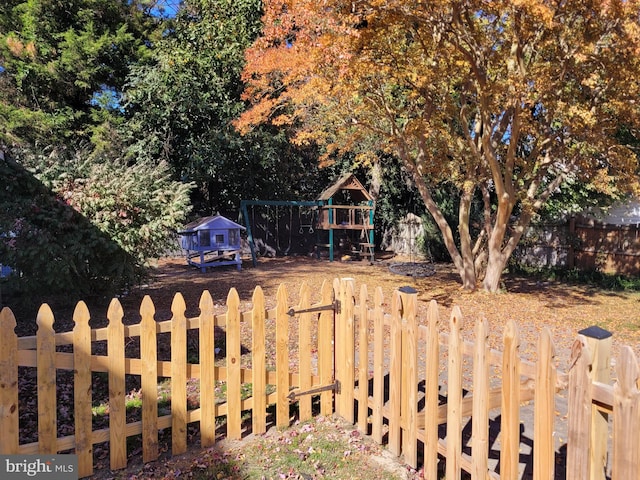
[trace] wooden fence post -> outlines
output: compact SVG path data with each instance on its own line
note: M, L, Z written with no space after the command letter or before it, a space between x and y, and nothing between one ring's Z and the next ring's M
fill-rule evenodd
M266 432L266 365L265 342L265 302L263 290L260 286L256 286L252 298L253 309L252 310L252 381L253 385L252 392L253 401L252 414L252 431L256 434L262 434Z
M389 408L388 431L388 450L398 457L401 452L401 415L402 359L403 355L402 348L402 325L400 295L398 289L392 293L389 346L390 363L389 374L389 400L388 404Z
M311 355L311 330L312 312L304 312L299 314L298 323L298 335L299 379L298 388L302 391L309 390L312 384ZM298 400L300 421L306 421L312 418L312 395L303 395ZM303 310L308 309L311 305L311 291L308 284L305 282L300 286L298 310Z
M439 388L439 358L440 354L439 333L439 325L440 321L437 302L431 299L427 313L426 363L425 370L425 405L424 414L425 440L424 449L425 453L424 468L424 479L438 478L438 445L439 441L438 428Z
M402 345L402 384L401 413L405 429L402 441L404 462L413 468L417 468L417 420L418 398L418 351L417 308L417 291L411 287L401 287L399 291L402 313L403 332Z
M40 308L37 315L37 375L38 435L39 453L57 453L57 426L56 383L57 373L55 363L55 333L53 328L54 318L52 311L47 304L43 304Z
M623 479L638 478L638 466L640 462L640 393L638 386L640 375L637 358L630 347L625 346L621 351L616 370L618 378L614 388L613 451L612 479Z
M569 221L569 233L568 237L569 243L567 263L567 267L572 270L575 266L575 249L574 244L575 246L577 240L576 235L576 220L575 216L572 216Z
M187 448L187 334L186 305L182 294L175 293L171 307L172 314L171 331L171 386L172 454L176 455L186 452Z
M384 315L383 307L384 301L383 291L381 287L377 287L374 294L374 318L373 365L373 398L372 421L372 438L380 445L383 439L383 432L382 428L383 424L384 386Z
M226 380L227 392L227 437L233 440L240 440L242 423L241 416L241 389L242 385L241 372L241 343L240 320L240 300L236 288L231 288L228 293L227 300L226 331L226 370L227 376Z
M338 386L335 397L335 414L343 416L343 385L344 381L343 377L344 365L343 358L345 327L342 317L342 303L341 283L340 279L335 278L332 285L334 297L340 306L338 310L341 313L336 313L334 319L334 337L333 339L335 380Z
M79 302L76 306L73 317L74 322L73 335L74 377L74 406L75 452L78 458L78 476L82 478L93 474L92 412L92 383L91 360L91 329L89 323L90 317L88 309L84 302Z
M286 288L284 284L280 284L277 293L276 316L276 403L276 424L277 428L285 428L289 426L289 397L288 399L290 385L289 378L289 320L287 304L288 298Z
M462 381L463 377L462 360L463 356L461 331L463 320L460 308L456 305L452 311L449 323L450 331L448 349L448 380L447 403L446 469L445 473L447 480L461 480L462 433Z
M17 454L19 446L18 369L17 357L18 339L15 332L16 321L12 311L7 306L0 311L0 433L0 454Z
M318 371L321 385L329 385L335 378L334 364L335 352L335 342L334 335L335 323L334 312L327 310L320 312L318 327ZM324 391L320 396L321 414L325 416L331 415L334 410L334 393L330 391ZM321 290L321 305L327 305L333 302L334 298L334 291L331 283L325 280L322 285Z
M520 399L520 359L518 355L519 339L517 327L514 321L510 320L507 324L504 334L504 349L502 375L503 379L502 390L501 441L501 451L500 455L501 467L501 474L506 478L517 478L519 467L520 423L519 419Z
M489 330L487 318L482 318L476 322L473 369L472 444L472 461L473 467L472 478L476 480L483 480L487 478L488 466L489 432L489 369L490 365L488 357L488 344Z
M591 381L589 377L589 370L591 363L590 352L585 338L579 335L572 347L569 371L568 413L567 468L567 480L584 480L589 478L589 453L590 441L592 396L591 395Z
M591 380L606 384L610 384L610 370L612 339L612 333L596 326L592 326L577 332L585 337L591 356L592 365L589 374ZM592 404L592 418L590 452L590 480L604 480L606 476L608 425L608 414L600 410Z
M342 325L341 331L344 335L340 340L341 349L337 351L341 353L339 362L341 366L340 395L341 403L341 410L340 415L350 423L354 423L354 400L355 378L355 296L354 289L355 287L353 278L342 278L340 285L340 294L341 313L339 317Z
M369 409L368 405L369 395L369 349L368 326L369 320L368 297L367 287L364 283L360 289L359 304L358 343L359 347L358 356L358 430L364 434L368 433L368 416Z

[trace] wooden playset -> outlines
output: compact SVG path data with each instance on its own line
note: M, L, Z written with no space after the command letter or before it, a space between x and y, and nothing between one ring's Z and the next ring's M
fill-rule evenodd
M319 195L317 200L305 201L243 200L240 206L246 229L254 267L257 263L257 252L262 249L270 254L289 254L293 252L292 242L307 250L299 253L311 253L320 258L323 251L328 251L329 260L333 261L337 248L344 259L358 259L367 255L373 264L374 258L374 199L353 174L346 174ZM259 222L255 217L255 208L262 208ZM297 208L299 214L295 217L292 211ZM308 241L311 235L315 236L309 246ZM282 215L282 211L287 209L288 215ZM282 237L283 233L288 236L287 241ZM291 240L292 236L297 237L297 242ZM251 207L253 214L248 213Z

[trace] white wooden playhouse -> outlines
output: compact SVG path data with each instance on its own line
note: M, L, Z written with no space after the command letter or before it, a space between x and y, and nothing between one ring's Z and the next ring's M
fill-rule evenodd
M188 264L201 268L202 272L206 271L207 267L214 267L226 265L236 265L238 270L241 270L241 231L246 228L220 215L201 218L186 225L183 231L179 232L181 247L185 251Z

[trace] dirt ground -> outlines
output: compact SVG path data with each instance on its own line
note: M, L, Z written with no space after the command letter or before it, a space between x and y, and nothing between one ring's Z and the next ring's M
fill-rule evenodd
M500 349L504 327L509 320L514 320L518 326L523 357L534 361L534 353L540 330L545 327L550 329L554 340L560 369L567 364L570 348L579 331L589 326L596 325L613 333L614 358L622 345L629 345L640 355L640 293L605 291L583 285L570 285L552 281L542 281L509 274L504 275L502 293L490 294L480 291L468 293L461 290L457 274L451 264L436 264L433 276L413 276L410 267L405 275L393 273L389 266L409 259L382 254L372 265L369 261L334 261L305 257L259 258L255 268L250 259L245 260L241 272L232 267L210 269L205 273L187 264L183 258L175 257L161 259L149 284L120 299L125 312L125 323L136 323L140 303L144 295L150 295L156 308L156 320L171 318L170 306L176 292L180 292L185 299L189 315L197 316L200 296L205 289L210 292L218 308L223 311L229 290L235 287L240 297L243 309L250 309L252 292L258 285L263 289L269 302L273 302L280 284L285 285L292 305L297 303L299 289L303 282L309 284L312 292L319 292L323 281L331 282L336 278L354 278L357 291L365 283L371 298L376 287L381 287L389 302L394 289L404 286L412 286L418 291L419 312L424 312L431 299L438 301L444 329L454 306L459 306L463 314L465 335L472 340L475 322L485 316L489 321L491 346ZM420 315L419 322L424 324L424 316Z
M303 282L309 284L312 292L319 292L323 281L331 282L336 278L354 278L357 292L364 283L371 298L376 287L381 287L388 302L394 290L403 286L413 286L418 292L419 308L422 313L433 298L439 304L442 324L445 329L453 306L460 306L464 320L463 333L471 340L476 320L485 317L489 320L491 346L499 349L505 324L513 319L518 326L521 342L521 350L525 358L532 360L540 329L550 328L555 344L560 368L568 362L568 352L579 331L594 324L613 333L614 357L622 345L629 345L640 355L640 293L605 291L585 285L571 285L553 281L541 281L505 273L501 293L489 294L482 291L467 293L460 289L459 277L451 264L435 264L435 274L428 276L414 276L409 268L406 275L393 273L389 266L409 259L380 253L373 265L368 261L332 261L302 256L258 259L257 266L253 266L250 258L244 260L241 272L232 266L209 269L204 273L197 268L187 265L183 257L168 257L159 260L148 283L119 298L125 314L124 323L129 324L138 323L140 303L145 295L150 295L156 309L156 320L171 319L171 305L174 295L179 292L185 297L188 316L197 316L200 297L205 289L212 294L217 311L223 312L229 290L234 287L240 296L242 309L250 310L253 291L259 285L264 291L268 307L273 306L279 284L286 286L292 306L297 303L298 293ZM58 333L73 328L72 317L75 300L58 298L51 306L56 318L54 327ZM111 298L86 299L92 317L91 324L94 328L106 325L106 312ZM35 334L35 314L15 311L19 336Z

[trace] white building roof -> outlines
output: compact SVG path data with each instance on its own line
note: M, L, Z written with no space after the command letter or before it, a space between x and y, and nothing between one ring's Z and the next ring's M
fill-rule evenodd
M190 223L185 226L183 232L178 232L180 233L191 232L200 230L239 229L245 230L245 227L220 215L216 215L214 216L203 217Z

